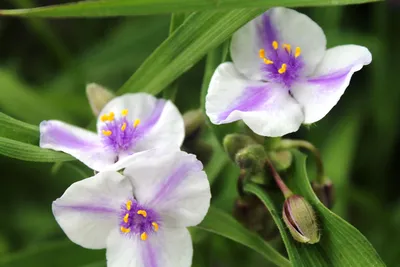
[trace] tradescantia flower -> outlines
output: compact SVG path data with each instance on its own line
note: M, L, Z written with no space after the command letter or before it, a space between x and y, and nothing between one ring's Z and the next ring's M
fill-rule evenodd
M231 54L233 61L221 64L214 73L210 83L206 100L206 112L213 124L223 124L233 122L241 119L257 134L265 136L280 136L297 130L302 123L310 124L317 121L324 117L336 104L349 84L352 74L371 62L372 56L367 48L355 45L344 45L331 48L326 50L326 39L322 30L316 23L306 16L293 10L279 7L271 9L247 24L236 32L233 36L231 44Z
M122 175L114 171L101 172L94 176L72 184L66 191L63 196L53 203L53 212L57 221L71 241L86 248L93 249L107 249L107 267L191 267L193 249L190 235L186 227L197 225L202 221L208 210L211 196L209 183L201 163L194 156L181 151L154 154L154 151L146 151L136 160L130 160Z
M97 134L90 131L73 126L60 121L43 121L40 125L40 147L47 148L67 153L73 156L91 168L97 171L112 170L117 170L123 167L124 163L131 157L137 157L142 152L150 149L162 147L180 147L184 138L184 124L183 119L178 110L172 102L161 99L157 99L153 96L143 93L137 93L133 94L127 94L113 99L103 108L99 115L97 122Z

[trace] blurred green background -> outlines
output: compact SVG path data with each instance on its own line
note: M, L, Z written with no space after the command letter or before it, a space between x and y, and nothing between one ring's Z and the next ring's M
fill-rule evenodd
M336 186L336 202L333 210L360 230L370 241L388 266L400 266L400 218L399 179L400 121L400 64L400 6L382 3L337 7L299 9L320 24L327 35L329 47L340 44L351 43L367 46L373 54L373 63L355 74L351 84L337 106L321 121L309 128L303 128L291 137L303 138L312 142L321 149L328 174ZM168 35L170 15L123 18L50 20L7 18L0 18L0 111L28 123L36 124L45 119L60 119L85 127L93 118L85 94L85 85L93 81L116 91ZM11 257L20 258L11 266L104 266L104 251L88 251L69 242L52 217L51 202L62 194L71 183L91 175L91 171L78 162L65 163L61 165L25 162L0 156L0 267L1 260ZM270 266L255 252L218 236L196 230L193 234L195 245L194 266ZM204 59L179 78L176 104L182 112L199 107L200 91L204 68ZM216 206L230 212L237 194L235 180L239 169L225 160L226 167L215 178L213 184L213 201ZM0 4L0 9L56 4L69 1L29 0L3 0Z

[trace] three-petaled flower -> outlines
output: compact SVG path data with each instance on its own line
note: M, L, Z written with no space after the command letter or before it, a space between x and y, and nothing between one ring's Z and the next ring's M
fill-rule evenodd
M130 160L122 174L112 171L101 172L94 176L72 184L66 191L63 196L53 203L53 212L57 221L68 237L74 242L86 248L95 249L107 248L107 267L191 267L193 249L190 235L186 227L193 226L201 222L208 211L211 196L209 183L200 161L193 155L180 151L166 153L153 151L145 151L138 159Z
M184 124L183 119L177 108L172 102L161 99L157 99L153 96L143 93L136 93L116 97L107 104L100 113L97 122L97 128L98 134L58 121L43 121L40 125L40 146L70 154L91 168L98 171L123 169L125 163L132 157L137 157L144 151L156 148L167 147L179 149L184 139Z
M216 70L211 80L206 101L206 112L213 124L221 124L233 122L242 119L255 133L265 136L281 136L297 130L302 123L310 124L317 121L324 117L336 104L349 84L352 74L371 62L372 56L367 48L355 45L344 45L331 48L326 50L326 39L322 30L316 23L306 16L293 10L279 7L271 9L238 30L233 36L231 44L231 54L233 63L223 63Z

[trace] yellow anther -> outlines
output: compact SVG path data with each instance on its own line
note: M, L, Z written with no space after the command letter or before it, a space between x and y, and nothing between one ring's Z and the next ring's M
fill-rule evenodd
M126 116L128 114L128 110L126 109L125 109L121 111L122 116Z
M111 121L113 121L115 116L114 112L110 112L108 116L108 120Z
M109 119L108 115L106 114L105 114L100 117L100 118L102 122L108 121Z
M301 53L301 51L300 47L296 47L295 52L295 58L299 57Z
M287 64L284 63L285 64L282 64L281 68L277 71L281 74L285 73L287 68Z
M126 207L126 208L128 211L131 210L132 202L130 199L128 202L127 200Z
M125 130L127 126L128 125L124 122L122 126L121 125L121 130L124 131L125 131Z
M122 226L120 228L121 232L125 233L129 233L131 231L130 228L126 228Z
M137 128L136 127L140 124L140 119L136 119L134 122L133 127Z
M146 241L148 237L147 233L145 232L143 232L140 237L141 237L141 240Z
M112 133L112 131L108 130L102 130L103 135L108 136L110 136Z
M266 58L264 58L264 63L268 65L273 64L273 61L270 60Z
M128 214L127 212L123 219L124 222L127 223L128 223L129 216L129 212Z
M289 53L291 52L291 45L287 44L284 44L282 45L285 50Z
M157 232L159 228L159 226L156 222L152 222L152 227L153 225L154 231L156 231Z
M136 213L139 215L142 215L143 217L147 217L147 212L144 210L140 210Z
M279 45L277 41L273 41L272 44L273 47L276 51L278 49Z
M264 49L260 49L259 52L259 57L263 59L265 58L265 50Z

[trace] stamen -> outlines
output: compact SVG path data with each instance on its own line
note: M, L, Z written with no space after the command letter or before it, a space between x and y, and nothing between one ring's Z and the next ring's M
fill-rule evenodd
M285 50L289 53L291 52L291 45L287 44L284 44L282 45Z
M128 110L126 109L125 109L121 111L122 116L126 116L128 114Z
M281 74L285 73L287 68L287 64L284 63L285 64L282 64L281 68L277 71Z
M295 52L295 58L299 57L301 55L301 51L300 47L296 47Z
M262 59L266 58L265 57L265 50L264 49L260 49L259 52L259 57Z
M159 226L156 222L152 222L152 226L153 226L155 232L157 232L159 228Z
M121 125L121 130L124 131L125 131L125 130L127 126L128 125L124 122L122 126Z
M103 135L108 136L110 136L112 133L112 131L108 130L102 130Z
M147 212L144 210L140 210L136 213L139 215L142 215L143 217L147 217Z
M127 223L128 223L129 216L129 212L128 214L127 212L123 219L124 222Z
M134 122L133 127L136 128L140 123L140 119L136 119Z
M275 51L276 50L277 50L279 46L278 42L277 41L273 41L272 44L272 45Z
M129 212L131 210L132 202L130 199L129 202L128 200L126 204L126 208Z
M125 233L129 233L131 231L130 228L126 228L122 226L120 228L121 232Z
M100 117L100 118L102 122L108 121L109 119L108 115L106 114L105 114Z
M273 61L266 58L263 59L265 64L270 65L274 63Z
M145 241L145 239L146 241L148 236L146 232L143 232L140 237L141 237L141 240Z
M113 121L115 116L114 112L110 112L108 116L108 120L111 121Z

